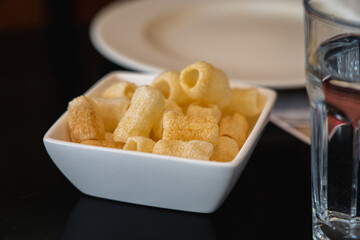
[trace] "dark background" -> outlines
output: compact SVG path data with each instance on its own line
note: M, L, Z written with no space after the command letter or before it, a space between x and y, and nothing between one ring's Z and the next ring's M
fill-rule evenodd
M51 161L44 148L42 139L46 131L66 109L68 101L81 94L103 75L114 70L130 70L113 64L100 55L92 46L89 39L89 24L96 11L111 1L105 0L88 1L84 0L47 1L43 0L0 0L0 61L1 101L1 133L2 141L0 167L0 240L31 239L241 239L262 239L266 238L287 239L311 239L310 152L310 147L270 123L266 127L264 133L238 182L228 198L219 210L211 214L198 214L146 207L85 196L72 186ZM302 89L290 91L306 91Z

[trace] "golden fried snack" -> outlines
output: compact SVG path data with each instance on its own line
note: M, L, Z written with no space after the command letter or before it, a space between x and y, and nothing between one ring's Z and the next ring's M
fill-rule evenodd
M133 94L136 89L136 85L133 83L125 81L121 81L117 83L115 83L106 89L105 89L101 95L102 97L106 98L110 98L127 97L130 99L132 98Z
M214 145L216 145L218 141L219 133L219 128L215 118L211 116L204 117L200 116L189 117L177 112L171 111L164 114L163 125L163 139L168 140L180 140L185 141L196 140L200 140L208 142Z
M200 101L216 104L221 109L228 105L231 99L231 91L228 78L222 70L216 68L212 65L205 62L201 61L192 64L183 69L180 74L180 84L184 90L187 95L191 98Z
M154 124L153 128L152 137L156 140L162 139L163 131L163 117L166 112L171 111L182 113L182 109L173 101L168 99L166 100L165 101L165 105L163 113L160 119L156 122Z
M236 112L241 114L247 117L253 117L257 115L261 112L261 109L259 105L259 94L256 88L250 88L244 89L234 88L233 90L232 88L231 100L230 104L223 110L225 113L232 114Z
M221 111L217 105L213 104L204 103L198 102L194 102L190 104L187 109L186 115L191 117L194 116L204 116L204 117L208 116L212 116L216 119L217 123L220 119L222 114Z
M180 74L179 72L171 71L166 71L161 73L153 80L152 86L159 90L164 96L166 99L174 101L178 104L181 105L189 103L191 101L184 91L180 85Z
M128 150L151 153L153 150L155 143L152 139L144 137L138 136L134 137L129 137L127 140L123 149Z
M116 148L122 149L123 148L125 144L120 142L115 142L114 140L113 133L109 132L107 132L106 131L104 140L110 143L114 143Z
M153 153L157 154L188 158L203 160L208 160L212 154L213 150L213 145L207 142L196 140L189 141L173 140L160 140L154 145Z
M214 150L210 160L224 162L228 162L233 160L238 153L239 152L239 148L237 142L233 139L229 137L225 136L221 136L220 135L218 144L214 147Z
M235 113L235 114L231 116L229 115L223 116L220 121L219 126L219 135L222 136L228 136L234 139L237 143L239 148L241 148L246 140L249 126L248 125L246 118L242 115Z
M165 100L162 94L156 89L150 86L141 86L136 89L133 96L128 110L125 115L120 121L117 127L114 132L114 140L117 142L126 142L128 138L134 136L138 136L149 137L150 132L155 122L157 122L160 118L164 109L165 104Z
M80 143L83 144L96 146L105 147L113 148L122 149L124 145L123 143L118 143L113 140L113 134L108 132L105 133L105 138L102 140L85 140Z
M177 112L182 113L182 109L175 101L171 100L166 100L165 103L164 111L173 111Z
M105 131L109 132L113 132L116 128L119 122L125 114L128 108L130 103L130 99L127 97L108 98L96 97L98 98L93 98L94 101L98 106L100 110L100 114L105 126Z
M71 141L76 142L81 142L85 140L100 140L104 139L105 129L103 121L101 117L99 108L93 100L85 96L80 96L70 101L68 105L68 124L70 132Z

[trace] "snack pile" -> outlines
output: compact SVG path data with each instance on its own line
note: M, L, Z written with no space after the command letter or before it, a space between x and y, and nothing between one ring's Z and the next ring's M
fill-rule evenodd
M72 142L91 145L151 153L196 159L226 162L232 160L237 154L243 145L250 131L249 120L257 117L261 110L259 106L259 94L256 88L243 89L230 87L229 80L223 71L206 62L200 61L192 64L179 71L167 71L159 74L150 85L137 86L133 83L121 80L109 87L98 97L79 96L68 103L68 125Z

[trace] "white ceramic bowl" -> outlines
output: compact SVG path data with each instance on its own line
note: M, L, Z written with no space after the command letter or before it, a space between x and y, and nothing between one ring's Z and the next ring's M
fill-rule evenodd
M262 97L263 109L247 140L235 158L230 162L219 162L198 160L115 149L84 145L70 142L67 124L67 116L66 112L57 120L44 136L44 143L47 151L56 165L72 184L85 194L102 198L143 205L170 209L204 213L214 212L226 198L241 174L267 122L276 98L276 94L273 90L257 87ZM125 72L112 72L101 79L84 94L90 96L97 96L106 88L116 81L121 79L133 82L137 85L151 84L155 75L151 74L141 74ZM232 82L232 87L244 87L248 86Z

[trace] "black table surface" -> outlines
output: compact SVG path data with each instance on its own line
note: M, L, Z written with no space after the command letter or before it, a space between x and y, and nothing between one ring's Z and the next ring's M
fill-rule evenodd
M114 70L131 70L113 64L100 55L93 47L89 39L88 26L83 27L4 32L0 32L0 79L2 87L1 96L1 131L2 141L0 165L0 240L31 239L265 239L311 239L310 147L269 122L247 165L234 188L224 203L216 212L209 214L192 213L148 207L90 197L79 192L56 167L45 150L42 139L46 131L66 109L68 101L80 95L102 76ZM304 89L290 91L305 91Z

